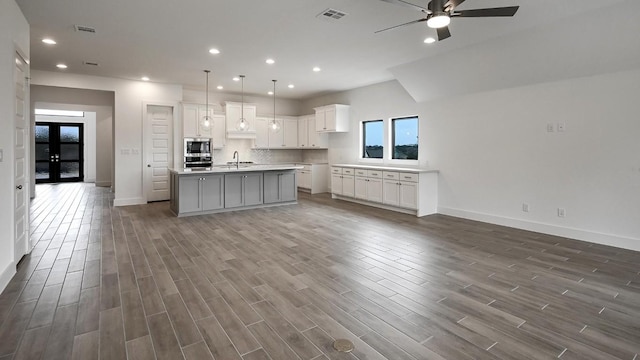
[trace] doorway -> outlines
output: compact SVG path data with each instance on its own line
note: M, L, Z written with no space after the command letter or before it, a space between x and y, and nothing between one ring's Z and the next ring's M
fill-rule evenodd
M173 168L173 118L174 106L167 106L146 104L145 109L144 150L144 157L146 161L146 171L144 171L144 187L147 202L162 201L170 200L170 193L169 168Z
M83 124L71 123L60 123L36 122L35 133L35 149L36 183L80 182L84 180L84 173L83 169L84 155L83 147L84 143L83 134Z

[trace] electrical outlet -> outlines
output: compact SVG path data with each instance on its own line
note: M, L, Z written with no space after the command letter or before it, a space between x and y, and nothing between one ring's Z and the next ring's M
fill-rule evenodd
M566 128L566 124L564 122L560 122L557 124L557 128L558 132L564 132Z
M558 208L557 211L557 216L561 218L564 218L566 214L564 208Z
M0 162L3 162L3 149L0 149Z
M554 132L554 124L552 123L548 123L546 128L547 130L547 132Z
M530 204L524 203L522 205L522 211L525 212L529 212L529 205Z

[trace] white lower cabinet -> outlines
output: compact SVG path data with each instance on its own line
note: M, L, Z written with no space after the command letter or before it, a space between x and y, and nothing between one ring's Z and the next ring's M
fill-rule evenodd
M298 189L313 194L329 192L328 183L328 164L298 164L305 167L297 171L298 177Z
M383 201L383 186L382 180L379 175L382 172L372 172L367 170L355 169L356 176L355 179L355 198L357 199L380 203Z
M331 193L349 197L355 197L355 180L354 173L353 169L344 168L332 168L331 183Z
M355 168L348 168L337 166L332 167L331 183L333 196L345 200L353 199L373 205L422 216L435 213L437 209L437 171L419 171L413 172L391 171L387 168L380 170L375 167L367 167L359 165Z

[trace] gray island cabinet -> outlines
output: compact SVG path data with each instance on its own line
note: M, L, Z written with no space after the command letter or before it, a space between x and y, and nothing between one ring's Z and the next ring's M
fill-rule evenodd
M223 167L202 171L188 171L171 169L170 204L171 211L178 216L186 216L247 209L269 206L292 204L297 203L297 191L296 170L302 166L284 165L258 165L237 169L233 167Z

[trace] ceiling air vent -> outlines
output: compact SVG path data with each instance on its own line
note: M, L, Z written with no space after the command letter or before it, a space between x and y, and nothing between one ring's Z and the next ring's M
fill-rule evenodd
M346 13L336 9L328 8L316 16L318 18L330 21L336 21L342 18L348 14Z
M96 33L96 29L92 27L87 26L75 25L74 26L75 31L82 32L92 33Z
M98 66L100 65L96 62L88 61L84 61L83 64L89 66Z

